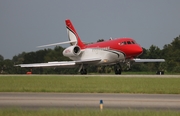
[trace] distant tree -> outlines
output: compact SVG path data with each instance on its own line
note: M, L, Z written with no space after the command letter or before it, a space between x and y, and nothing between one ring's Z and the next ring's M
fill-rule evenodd
M179 72L180 74L180 55L179 57L180 51L180 34L178 37L174 38L174 40L169 44L164 45L164 47L162 51L162 55L166 60L165 64L166 66L166 70L172 72Z
M1 54L0 57L0 62L4 60L4 58Z
M0 74L4 73L3 72L3 63L4 59L2 55L0 55Z
M36 53L34 52L30 52L24 55L24 59L23 63L25 64L32 63L36 63L37 59L36 61Z
M24 59L23 63L41 63L45 62L45 57L48 53L49 51L45 49L43 50L39 50L35 52L31 52L27 53L24 55Z
M12 60L14 63L15 64L22 64L24 60L24 55L27 53L25 52L21 52L23 53L13 56Z
M5 59L1 64L1 73L5 74L3 73L7 74L11 74L15 73L15 72L14 68L15 70L14 65L12 61L13 60L7 59Z
M161 57L161 52L160 48L156 47L158 46L151 45L147 52L147 57L151 59L156 59Z
M44 59L45 59L45 62L54 61L69 61L71 60L67 57L63 56L63 54L62 54L64 50L65 49L60 46L56 46L53 50L49 50L49 51L46 55Z
M144 48L141 49L143 49L143 53L138 57L140 58L144 59L142 58L147 58L148 56L147 57L148 53L147 54L148 50Z

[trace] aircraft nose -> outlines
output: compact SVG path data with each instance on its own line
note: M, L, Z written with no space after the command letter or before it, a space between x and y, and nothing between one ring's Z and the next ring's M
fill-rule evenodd
M138 55L142 54L143 50L142 47L138 46L137 46L135 50L133 51Z

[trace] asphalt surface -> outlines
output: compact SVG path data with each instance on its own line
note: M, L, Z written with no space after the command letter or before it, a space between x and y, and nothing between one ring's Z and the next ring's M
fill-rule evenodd
M1 92L0 95L0 108L5 108L16 107L32 109L47 108L95 108L99 109L100 105L100 100L103 100L103 107L104 109L108 108L117 109L145 109L166 110L180 110L180 95L174 94L126 94L96 93L25 93Z

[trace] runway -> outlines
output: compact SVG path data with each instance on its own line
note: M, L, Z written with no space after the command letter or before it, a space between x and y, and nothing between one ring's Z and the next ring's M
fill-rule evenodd
M117 109L151 109L160 110L158 109L167 110L180 110L180 95L174 94L126 94L96 93L25 93L1 92L0 95L0 108L18 107L31 109L48 108L95 108L99 109L99 101L103 99L103 103L104 109L110 108Z

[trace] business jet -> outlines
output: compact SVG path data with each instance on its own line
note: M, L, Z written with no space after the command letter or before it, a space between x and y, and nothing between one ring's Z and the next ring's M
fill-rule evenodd
M45 45L39 46L37 47L46 47L59 45L64 44L70 44L70 47L66 48L63 52L63 55L70 58L73 61L55 61L44 63L24 64L20 64L15 66L26 67L64 67L66 68L79 66L79 72L82 74L87 74L87 67L90 65L113 65L114 67L115 74L121 74L122 68L120 67L124 64L125 64L130 68L133 63L148 62L165 62L165 60L163 59L142 59L136 58L143 53L143 49L142 48L136 41L131 38L116 38L107 40L102 42L98 42L89 44L86 44L82 42L72 23L68 18L65 22L67 30L69 41L64 42Z

